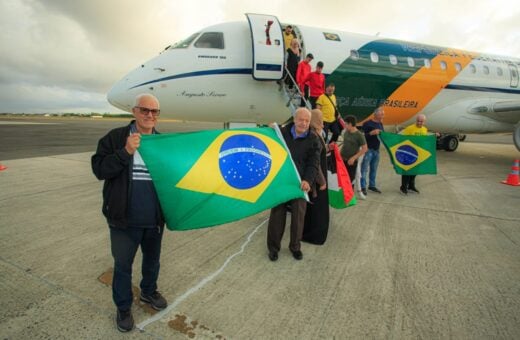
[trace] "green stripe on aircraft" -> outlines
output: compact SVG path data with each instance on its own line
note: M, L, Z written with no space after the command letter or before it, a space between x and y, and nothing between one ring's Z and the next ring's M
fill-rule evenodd
M342 115L352 114L360 121L364 120L398 88L424 65L424 59L433 59L441 50L436 47L426 45L400 42L396 40L385 39L371 42L357 50L358 58L353 58L349 51L349 57L327 77L327 83L331 82L335 84L338 107ZM376 53L379 61L373 63L371 54ZM393 65L390 59L391 55L396 57L397 64ZM408 64L408 57L413 58L413 67Z

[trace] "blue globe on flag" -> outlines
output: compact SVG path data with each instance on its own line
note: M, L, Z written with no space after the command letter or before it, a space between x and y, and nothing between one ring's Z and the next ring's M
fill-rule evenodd
M229 186L238 189L249 189L256 186L266 179L271 169L272 162L269 150L263 141L256 137L251 135L242 134L231 136L224 141L219 151L219 167L222 177Z
M398 162L406 166L408 166L414 164L418 159L418 152L415 148L410 145L403 145L399 146L395 152L395 157Z

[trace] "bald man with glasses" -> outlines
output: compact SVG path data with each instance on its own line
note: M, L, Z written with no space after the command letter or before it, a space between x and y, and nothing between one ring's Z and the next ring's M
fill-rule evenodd
M96 152L91 159L92 170L99 180L104 180L102 212L106 218L110 232L111 250L114 261L114 270L112 286L112 297L117 308L116 321L117 329L122 332L128 332L134 328L134 322L131 310L133 300L132 285L132 265L139 246L142 252L142 272L140 300L157 310L161 310L167 307L167 302L157 290L157 282L159 273L161 245L165 222L164 217L157 195L147 168L138 151L142 134L158 134L155 128L160 111L158 98L150 94L141 94L136 97L132 113L135 119L126 126L114 129L99 140Z
M416 117L416 122L408 126L399 133L403 135L424 136L428 134L428 129L424 125L427 117L423 114L418 114ZM416 175L402 175L402 183L400 188L400 192L405 195L411 192L419 194L419 190L416 188L415 181Z

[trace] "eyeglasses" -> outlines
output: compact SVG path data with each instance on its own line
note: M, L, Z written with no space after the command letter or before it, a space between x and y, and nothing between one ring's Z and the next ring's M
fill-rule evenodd
M143 107L136 106L135 108L139 109L140 113L143 115L148 115L148 113L150 113L155 117L160 115L160 110L158 109L151 109Z

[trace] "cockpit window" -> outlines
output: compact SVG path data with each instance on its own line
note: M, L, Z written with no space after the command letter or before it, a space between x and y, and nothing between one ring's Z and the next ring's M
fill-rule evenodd
M199 32L192 34L192 35L185 39L180 41L169 47L169 49L173 49L186 48L198 37L200 33Z
M207 48L220 49L224 49L224 42L223 33L221 32L204 32L200 37L195 43L194 46L198 48Z

